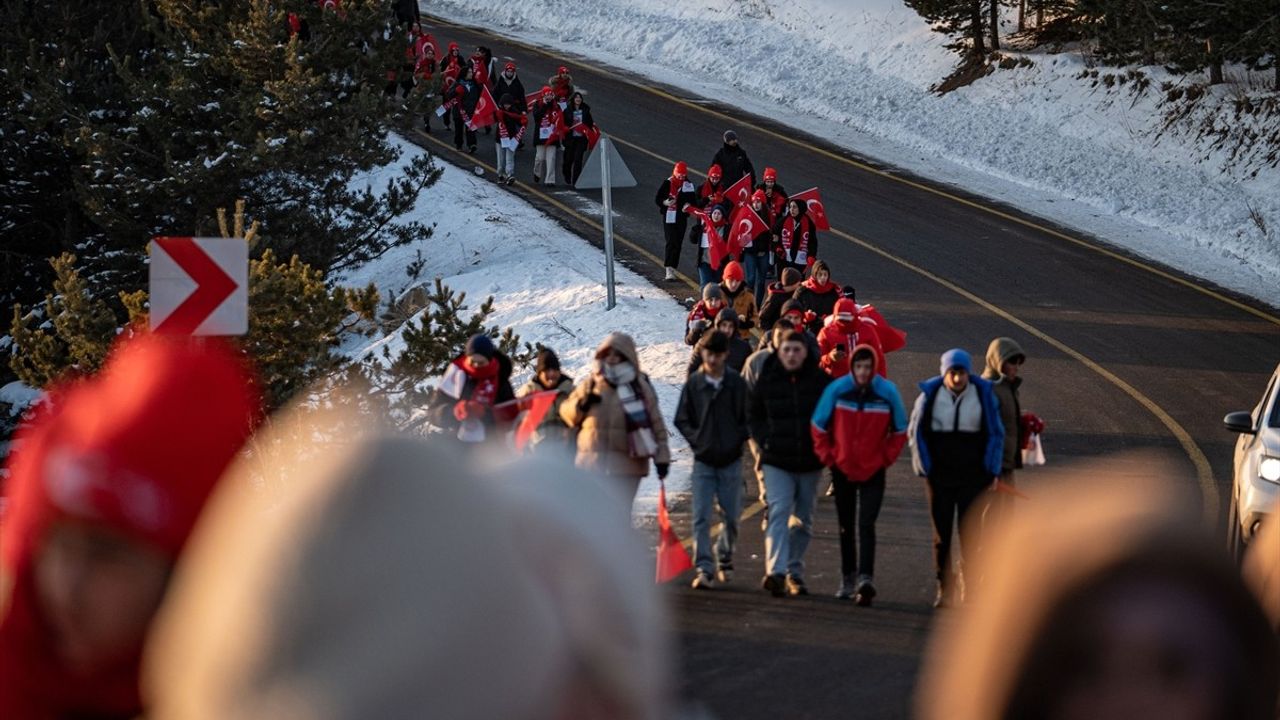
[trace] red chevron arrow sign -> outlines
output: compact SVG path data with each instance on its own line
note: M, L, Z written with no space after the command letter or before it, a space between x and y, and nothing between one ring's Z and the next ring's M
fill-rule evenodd
M155 237L151 245L150 268L150 322L153 332L180 335L242 335L248 331L248 249L245 240L230 238Z

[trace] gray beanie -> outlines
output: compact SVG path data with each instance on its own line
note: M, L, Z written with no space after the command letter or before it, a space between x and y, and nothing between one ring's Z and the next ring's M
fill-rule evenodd
M704 286L702 293L702 298L704 301L712 299L717 299L723 301L723 294L719 285L713 281Z

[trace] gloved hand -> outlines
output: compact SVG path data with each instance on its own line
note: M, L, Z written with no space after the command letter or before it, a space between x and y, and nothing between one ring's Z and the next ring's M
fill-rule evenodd
M460 401L454 405L454 415L457 420L462 421L470 419L478 419L482 417L486 407L477 401Z
M655 463L655 468L659 479L664 480L668 476L670 465L669 463Z
M813 323L818 320L818 315L811 310L806 310L803 316L803 321L805 325L809 325Z

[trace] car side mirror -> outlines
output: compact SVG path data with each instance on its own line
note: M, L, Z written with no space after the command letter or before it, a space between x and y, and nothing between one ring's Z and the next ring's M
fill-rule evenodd
M1228 413L1223 420L1224 427L1228 430L1233 432L1252 435L1256 434L1253 424L1253 418L1249 412L1240 411Z

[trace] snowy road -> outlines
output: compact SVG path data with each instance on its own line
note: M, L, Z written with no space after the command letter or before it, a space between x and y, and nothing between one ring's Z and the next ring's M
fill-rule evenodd
M860 302L872 302L909 335L908 348L890 357L891 374L910 400L916 381L936 373L938 353L957 345L980 356L992 336L1017 338L1030 357L1024 369L1023 406L1047 420L1051 467L1022 475L1030 489L1082 460L1129 450L1151 450L1169 458L1177 469L1164 476L1170 491L1195 495L1210 514L1216 512L1228 487L1232 437L1220 428L1223 413L1253 406L1280 351L1280 317L1254 301L1229 295L1167 268L1156 268L1071 231L930 181L871 163L796 130L603 67L459 28L437 26L437 36L470 47L487 44L499 58L516 57L527 88L536 89L558 64L567 60L599 123L618 143L641 187L615 191L616 231L632 245L620 253L632 268L653 281L660 277L661 232L651 195L677 158L705 171L725 129L736 129L758 170L777 166L782 184L791 191L819 185L836 232L823 234L820 255L832 264L836 281L856 285ZM772 602L754 590L759 560L741 565L737 591L720 597L682 595L686 693L723 717L828 716L837 708L859 707L867 717L904 717L931 614L926 610L932 595L928 524L921 485L902 462L889 475L890 489L880 524L882 610L847 624L838 619L853 608L814 598L814 606ZM517 192L592 239L598 238L598 194L529 188L532 153L520 154ZM820 594L829 596L836 576L834 514L826 501L821 505L811 581ZM446 159L471 164L440 142L438 134L421 142ZM1141 461L1115 461L1114 470L1121 477L1144 473ZM743 558L759 550L759 526L744 537ZM481 136L479 161L492 164L492 139ZM687 245L681 270L692 276L694 254ZM692 289L668 282L673 295L684 298ZM864 674L855 682L844 680L852 667Z

